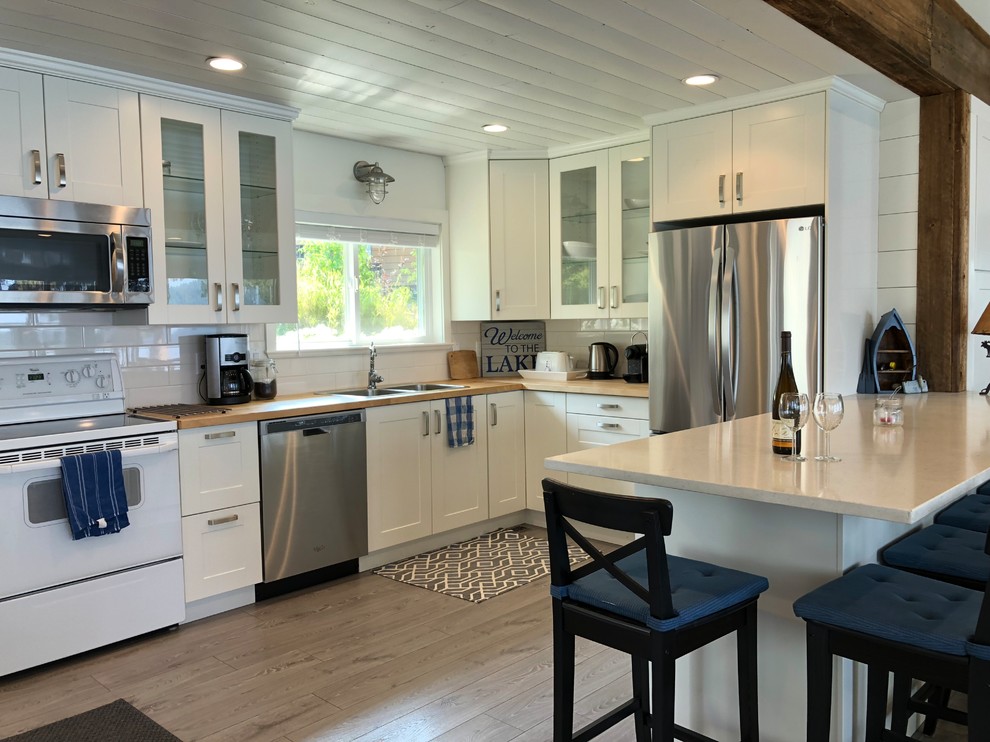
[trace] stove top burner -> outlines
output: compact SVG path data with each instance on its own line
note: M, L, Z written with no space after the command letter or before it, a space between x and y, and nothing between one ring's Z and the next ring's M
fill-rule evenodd
M223 414L229 412L231 408L208 405L188 404L166 404L160 405L131 408L127 411L133 414L140 415L160 415L175 419L208 414Z

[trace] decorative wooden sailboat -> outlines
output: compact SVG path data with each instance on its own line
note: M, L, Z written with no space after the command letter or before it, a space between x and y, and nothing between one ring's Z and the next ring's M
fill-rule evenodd
M868 377L862 391L868 393L878 393L892 390L898 385L903 386L905 382L915 380L917 375L917 361L915 347L896 309L892 309L881 317L874 332L867 345L863 371Z

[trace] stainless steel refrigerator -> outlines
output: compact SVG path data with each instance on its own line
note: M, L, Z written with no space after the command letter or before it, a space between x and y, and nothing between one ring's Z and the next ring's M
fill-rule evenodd
M813 395L819 388L822 375L822 290L823 220L820 216L698 227L651 233L649 244L649 344L650 426L654 432L670 432L769 412L780 363L780 331L792 332L792 362L799 390Z

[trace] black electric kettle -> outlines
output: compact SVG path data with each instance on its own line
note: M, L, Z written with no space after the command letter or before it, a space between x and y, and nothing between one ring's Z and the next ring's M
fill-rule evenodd
M612 378L619 359L619 353L615 346L606 342L594 342L589 347L588 379L605 379Z

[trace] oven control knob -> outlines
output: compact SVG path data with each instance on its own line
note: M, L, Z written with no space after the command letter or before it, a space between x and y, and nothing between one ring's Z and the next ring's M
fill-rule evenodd
M98 388L102 389L106 387L108 382L106 376L101 374L95 378L95 383Z
M68 384L74 386L80 382L81 376L78 370L73 369L65 372L64 377Z
M84 377L89 378L93 377L95 369L93 365L88 364L83 366L81 372Z

